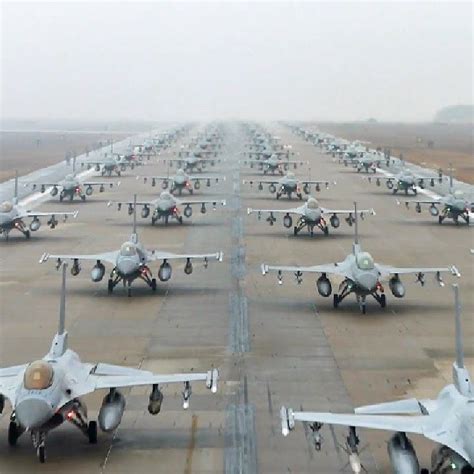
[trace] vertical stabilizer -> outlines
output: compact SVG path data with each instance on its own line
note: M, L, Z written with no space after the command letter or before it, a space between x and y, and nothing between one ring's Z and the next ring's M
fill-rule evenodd
M64 334L65 330L65 323L66 301L66 276L67 264L63 262L62 267L62 282L60 300L59 321L58 330L58 334L60 335Z
M137 201L137 196L138 195L134 194L133 203L133 226L131 240L134 243L138 243L137 226L137 215L136 217L137 207L136 203Z
M469 373L464 366L464 353L462 332L461 319L461 307L459 295L459 289L457 284L453 284L455 304L455 332L456 354L456 359L453 365L453 382L459 392L466 397L471 397L473 392Z
M60 357L66 352L67 348L67 341L68 335L65 329L66 303L66 278L67 264L62 262L62 282L60 300L59 316L58 331L53 340L48 357L52 359Z
M354 202L354 235L353 252L354 256L359 250L359 243L358 222L357 202Z
M15 170L14 187L14 191L13 204L18 204L18 170Z

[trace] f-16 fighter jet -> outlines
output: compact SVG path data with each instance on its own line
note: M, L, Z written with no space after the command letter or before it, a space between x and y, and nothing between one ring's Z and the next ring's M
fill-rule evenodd
M404 168L398 174L390 176L368 176L367 178L371 183L373 179L377 186L381 186L381 182L385 181L387 187L394 194L400 191L405 193L406 195L410 192L417 196L418 192L417 186L424 190L428 181L433 188L437 180L440 184L443 179L442 175L440 173L437 177L424 175L423 176Z
M65 222L69 216L76 218L79 211L69 212L40 212L29 210L18 204L18 176L16 176L14 186L14 198L10 201L5 201L0 204L0 235L4 235L8 241L10 230L16 230L22 233L28 239L30 239L31 233L37 231L41 226L40 217L48 217L47 225L53 230L58 224L57 216L62 216ZM31 218L28 228L24 221Z
M201 187L201 182L205 182L207 187L210 187L212 182L218 183L221 180L225 181L225 176L213 175L215 176L205 176L201 175L197 176L190 176L182 169L178 169L175 176L144 176L143 178L145 183L150 180L152 186L156 186L157 181L162 181L162 189L169 189L170 193L178 192L179 196L185 190L192 194L193 194L194 190L199 190Z
M316 282L317 290L322 297L329 297L332 292L332 285L327 275L343 279L339 287L339 292L333 295L333 305L336 309L344 298L353 293L355 294L362 314L366 314L366 296L372 296L383 309L386 305L385 291L383 284L384 280L389 280L389 288L395 297L400 298L405 295L405 290L399 275L410 274L415 274L418 282L424 286L426 273L435 273L435 279L440 285L445 286L440 273L447 272L459 277L460 275L455 266L427 268L423 267L399 268L376 263L371 255L363 250L359 244L358 233L358 218L357 206L355 206L354 216L355 220L355 239L352 251L343 261L339 262L305 267L299 266L272 266L262 263L262 271L263 275L271 271L277 272L279 281L281 285L283 272L289 272L294 273L298 284L302 282L303 273L316 273L321 275Z
M110 177L114 174L119 177L121 176L121 173L126 171L127 167L133 170L136 166L143 165L143 162L139 161L135 162L134 160L129 161L122 155L116 155L107 156L100 160L84 162L80 165L85 166L89 169L94 166L96 171L101 173L101 176L106 176Z
M41 193L44 193L49 186L51 188L50 193L53 197L59 194L59 200L62 202L67 196L71 202L75 197L79 197L84 201L86 200L86 196L91 196L93 193L94 187L98 187L100 192L104 192L106 186L112 187L121 185L119 181L118 183L110 182L84 181L75 174L75 161L73 161L73 173L67 175L64 179L57 182L29 183L25 184L25 186L31 186L33 190L40 188Z
M7 398L12 407L8 432L8 443L14 447L24 432L29 433L39 461L44 464L46 457L45 447L47 434L65 422L69 422L80 430L92 445L97 443L97 421L88 421L87 408L82 398L98 390L109 390L103 400L98 416L98 423L103 432L113 432L121 423L126 403L125 398L119 389L140 386L151 386L151 391L149 397L148 412L153 415L160 413L163 397L160 385L180 383L184 385L183 398L183 408L188 409L191 393L191 382L203 381L213 394L217 392L218 372L216 368L204 373L155 374L150 371L104 363L84 363L80 360L79 355L68 348L68 334L65 329L66 305L66 265L63 264L61 296L58 333L54 336L49 352L41 359L28 363L0 369L0 390L1 412Z
M470 225L470 213L474 208L474 201L468 199L462 190L456 188L455 190L452 173L452 168L451 168L449 193L447 195L432 199L422 200L409 200L404 202L408 210L411 203L415 203L415 209L417 213L421 213L422 205L428 205L430 214L434 217L438 217L439 224L442 224L445 219L448 218L452 219L457 226L459 223L459 219L463 219L466 224Z
M342 160L345 166L347 166L350 164L355 168L358 173L364 171L367 173L371 172L376 173L378 167L380 167L380 164L385 158L377 153L371 152L364 152L362 156L355 158L343 158Z
M256 180L243 180L243 184L249 183L251 187L256 183L258 183L258 190L262 192L264 184L269 184L268 189L270 193L275 194L276 192L276 200L283 196L287 196L289 200L292 199L293 192L301 201L303 198L303 192L308 195L311 191L311 185L315 185L315 190L319 192L323 185L326 189L329 187L330 181L326 180L306 180L296 177L293 172L289 172L284 176L277 180L264 180L260 179Z
M92 282L98 282L102 280L105 274L105 267L104 262L113 266L108 282L108 292L112 293L116 285L122 282L127 289L128 296L131 296L131 283L137 279L143 280L152 290L156 292L157 284L149 265L154 262L161 262L158 273L158 278L164 283L172 277L172 269L169 261L176 260L186 260L184 271L188 276L193 270L192 259L203 259L206 269L210 258L222 262L223 256L222 252L202 254L176 254L154 250L147 250L139 240L136 230L136 212L133 210L133 231L130 239L123 243L119 250L87 255L59 254L52 254L44 253L40 260L40 264L52 259L56 260L58 269L63 260L72 260L71 272L74 277L81 272L80 260L96 261L91 273Z
M226 200L195 200L191 201L178 199L166 191L163 191L157 199L150 201L137 201L135 204L133 201L121 202L109 202L108 205L117 204L117 209L120 211L123 205L128 206L128 213L132 215L136 206L141 206L141 217L146 219L151 215L151 222L153 226L160 220L162 220L166 226L169 222L169 218L174 219L180 224L184 223L183 216L189 218L193 215L193 210L192 206L199 205L201 214L205 214L207 211L206 205L211 204L216 211L217 204L226 205Z
M278 173L283 176L285 171L287 171L291 164L294 169L304 164L304 161L299 161L283 159L278 158L277 154L272 154L271 157L263 161L259 160L243 160L244 165L248 164L252 169L256 164L259 170L263 171L263 174L271 173L273 174Z
M322 208L314 197L309 197L306 203L296 208L282 209L256 209L248 208L248 214L257 213L259 221L263 212L269 214L266 220L272 227L276 221L274 214L284 214L283 221L284 227L291 228L293 224L293 219L292 215L297 217L297 221L293 229L295 236L299 234L302 229L306 228L312 237L314 234L314 228L319 228L325 235L329 235L329 227L328 223L334 228L340 227L340 219L338 215L343 214L347 214L346 221L351 227L354 222L354 210L334 210ZM368 214L375 215L374 209L365 209L356 211L363 218Z
M360 473L363 469L359 456L359 439L355 428L382 430L395 432L387 444L387 448L393 472L399 474L438 474L450 472L469 474L474 473L474 387L464 361L459 298L457 285L453 285L455 293L456 321L456 358L452 369L453 382L442 389L436 399L406 399L355 408L355 413L347 414L297 411L281 407L281 417L282 435L287 436L295 427L295 422L300 421L309 427L317 451L321 450L323 440L320 431L324 424L348 426L349 431L346 441L346 451L349 456L349 464L353 473ZM407 434L418 434L438 444L431 456L431 470L421 469L414 447Z
M216 162L220 162L220 159L206 157L209 153L205 151L199 150L201 151L186 152L182 151L183 157L181 158L169 158L163 159L164 163L168 162L170 167L172 167L174 162L180 168L187 172L191 172L196 171L200 172L209 164L212 166L214 166Z

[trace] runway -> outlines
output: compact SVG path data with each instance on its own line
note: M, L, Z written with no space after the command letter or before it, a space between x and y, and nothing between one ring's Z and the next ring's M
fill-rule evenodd
M206 270L198 262L192 275L185 275L180 265L173 268L173 277L153 294L147 286L135 283L131 299L121 287L108 296L106 281L92 283L89 264L77 277L68 276L67 319L70 346L85 361L127 365L160 372L220 370L220 387L215 396L196 383L188 412L182 409L180 391L167 386L162 412L154 418L146 410L149 388L126 390L127 406L122 423L114 435L99 433L98 445L90 445L82 434L72 426L63 426L47 435L47 464L39 465L27 434L12 449L6 442L10 408L4 410L0 424L0 472L139 473L336 473L345 467L348 458L341 447L346 430L323 428L324 445L318 454L311 445L309 434L300 426L286 439L281 434L279 412L281 405L317 411L349 411L356 406L406 397L435 397L438 390L451 380L450 366L454 356L453 277L447 275L444 289L428 278L424 288L405 277L406 297L397 301L390 293L385 310L370 300L367 315L360 314L355 299L347 298L336 311L332 306L332 299L319 297L311 277L298 286L289 276L280 287L274 274L262 277L259 264L316 264L340 261L351 251L353 229L344 222L326 238L323 234L294 236L278 221L273 227L246 214L247 207L294 207L298 202L276 201L265 188L260 192L241 183L258 172L239 165L246 139L240 124L225 123L222 157L225 161L204 172L225 174L227 180L197 193L192 198L216 196L227 200L227 206L205 214L193 213L192 223L151 226L149 219L139 219L138 236L147 248L176 252L224 252L223 263L211 262ZM131 232L131 220L126 211L106 206L109 200L129 200L135 192L143 199L153 199L160 190L135 179L135 175L165 174L164 164L151 164L123 174L120 188L94 194L85 203L48 200L40 209L80 209L78 218L51 231L42 227L27 243L22 235L12 233L9 242L0 242L1 366L15 365L39 358L47 352L57 325L60 279L53 262L37 263L42 253L93 253L117 249ZM311 164L311 178L335 180L338 184L316 195L323 207L350 208L355 199L360 207L376 208L376 216L368 216L360 225L361 245L380 263L401 266L455 265L460 270L466 356L471 367L474 355L473 295L474 275L470 250L474 244L471 227L437 223L425 209L420 215L399 205L384 185L378 188L280 125L265 125ZM387 433L360 431L362 445L369 444L360 457L369 473L391 472L386 449ZM412 436L421 464L428 467L432 443ZM86 398L90 419L95 419L105 392ZM185 136L167 154L188 141ZM304 177L305 167L295 172Z

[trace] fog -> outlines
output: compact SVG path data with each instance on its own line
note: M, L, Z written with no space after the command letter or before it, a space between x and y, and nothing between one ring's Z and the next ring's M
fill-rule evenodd
M179 120L224 118L358 120L374 117L380 120L430 120L439 108L450 104L473 103L472 2L388 3L377 2L253 3L183 3L2 3L1 113L3 118L45 118Z

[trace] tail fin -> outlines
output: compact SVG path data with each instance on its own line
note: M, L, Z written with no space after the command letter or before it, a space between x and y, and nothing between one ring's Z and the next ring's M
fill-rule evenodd
M14 193L13 202L14 204L18 204L18 170L15 170L14 187Z
M353 252L354 256L359 250L359 243L358 222L357 202L354 202L354 235Z
M65 353L67 349L67 341L68 335L65 329L66 305L66 279L67 263L62 263L62 281L60 301L58 331L53 340L48 357L53 358L61 357Z
M456 352L456 359L453 365L453 378L454 384L460 393L465 396L472 396L472 387L469 374L467 370L464 366L464 353L461 320L461 306L459 296L459 289L457 284L453 284L455 304L455 330Z
M135 243L138 243L137 226L137 215L136 217L137 207L136 203L137 199L137 195L135 194L134 193L133 204L133 228L132 232L131 241Z

